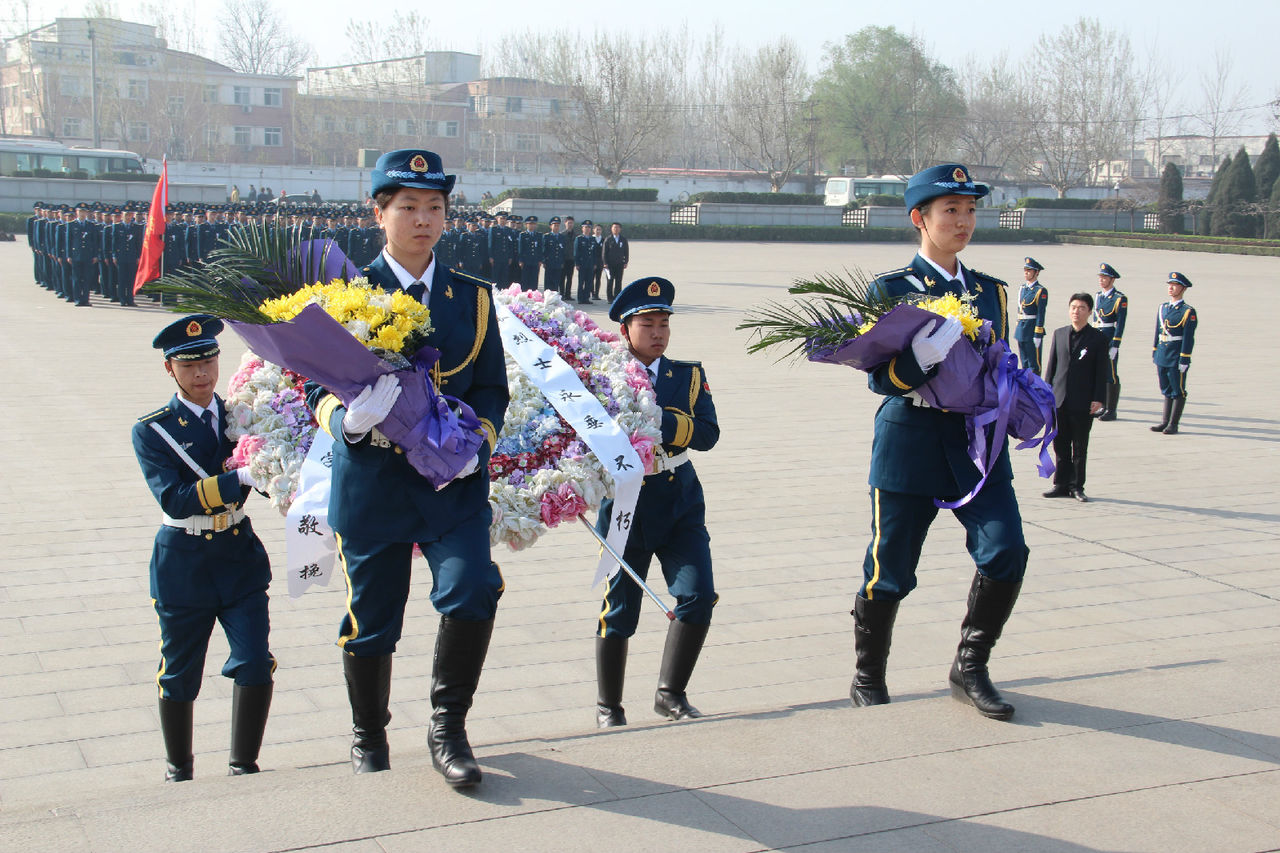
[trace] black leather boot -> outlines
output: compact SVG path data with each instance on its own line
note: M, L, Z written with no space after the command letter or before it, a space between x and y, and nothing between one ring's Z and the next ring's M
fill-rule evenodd
M1167 435L1173 435L1178 433L1179 424L1185 405L1185 397L1172 398L1172 408L1168 422L1162 432Z
M628 638L616 635L596 638L596 667L598 692L597 707L597 724L599 728L618 727L628 725L622 704L623 690L628 649Z
M962 637L949 677L952 696L960 701L972 704L982 715L993 719L1006 720L1013 716L1014 707L1005 702L990 680L987 666L992 648L1001 635L1003 627L1013 609L1021 584L995 581L976 572L971 588L968 601L968 611L962 625Z
M1151 426L1150 430L1154 432L1163 432L1168 425L1170 420L1173 406L1173 398L1163 397L1164 403L1162 421L1157 425Z
M193 779L193 712L194 702L182 702L159 698L159 715L166 754L167 764L165 778L166 782L189 781Z
M244 686L237 684L233 689L231 728L231 743L228 775L235 776L260 772L257 763L272 698L273 684L269 683L264 685Z
M851 613L855 618L856 674L849 691L853 706L860 707L888 704L891 700L886 683L886 669L894 624L900 602L896 600L870 599L858 596L855 601L855 608Z
M1113 421L1117 419L1117 409L1120 392L1120 386L1117 382L1105 385L1105 394L1106 398L1104 410L1099 419L1102 421Z
M390 770L389 747L386 735L386 728L391 718L389 706L392 664L392 655L359 657L343 653L343 667L352 713L354 739L350 751L353 773L369 773Z
M482 781L482 774L469 744L465 730L465 717L471 705L487 652L494 624L493 620L481 622L467 621L442 616L436 640L431 697L433 712L428 732L428 741L434 766L451 786L458 788L474 786Z
M672 720L702 717L701 712L687 702L686 689L709 629L709 625L696 625L676 620L670 623L666 639L658 687L655 696L654 711L660 715Z

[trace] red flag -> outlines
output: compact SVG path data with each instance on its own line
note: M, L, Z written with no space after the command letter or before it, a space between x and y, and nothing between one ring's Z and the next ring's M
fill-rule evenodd
M134 295L148 282L160 277L160 270L164 247L165 219L165 209L167 205L167 156L162 163L162 170L151 203L133 289Z

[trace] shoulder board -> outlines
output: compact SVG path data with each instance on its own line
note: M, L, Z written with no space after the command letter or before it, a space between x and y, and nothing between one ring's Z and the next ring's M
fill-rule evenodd
M886 279L903 277L912 273L912 267L904 267L877 274L874 278L879 279Z
M1008 284L1003 280L978 270L969 267L970 272L984 281L1004 286Z
M668 358L668 361L674 366L692 368L701 368L703 364L699 361L689 361L672 359Z
M492 289L493 283L477 276L453 268L450 272L454 278L466 281L476 286L488 289Z
M169 407L165 406L138 418L138 423L146 423L156 419L169 413L170 411Z

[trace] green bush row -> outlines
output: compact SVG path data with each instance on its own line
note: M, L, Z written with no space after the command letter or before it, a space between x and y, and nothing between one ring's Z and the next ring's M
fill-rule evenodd
M6 233L21 234L26 234L26 222L30 214L20 213L0 213L0 232Z
M637 188L625 189L554 187L530 187L506 189L496 197L495 201L500 202L509 198L570 200L585 201L615 201L648 202L657 201L659 189Z
M1097 205L1097 200L1089 199L1063 198L1042 198L1024 197L1017 200L1016 207L1021 208L1064 209L1073 210L1094 209Z
M806 205L823 205L824 195L797 193L745 192L727 192L707 191L693 194L689 198L689 203L757 204Z

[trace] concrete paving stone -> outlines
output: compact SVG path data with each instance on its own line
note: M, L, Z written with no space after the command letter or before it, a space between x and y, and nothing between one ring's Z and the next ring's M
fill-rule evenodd
M60 712L12 722L6 717L4 722L0 724L0 749L29 746L45 743L67 742L87 738L98 738L158 729L153 713L137 708L98 712L64 717Z
M1268 771L1253 774L1214 779L1184 786L1193 792L1212 800L1218 805L1209 811L1220 811L1225 814L1240 814L1270 827L1280 834L1280 811L1275 807L1280 798L1280 772Z
M73 742L56 742L12 748L0 749L0 778L12 779L74 769L81 769L87 766L78 745Z
M35 694L52 693L70 687L86 689L110 688L128 683L123 667L112 665L79 669L72 673L36 673L14 676L0 676L0 696L12 697L29 696Z

